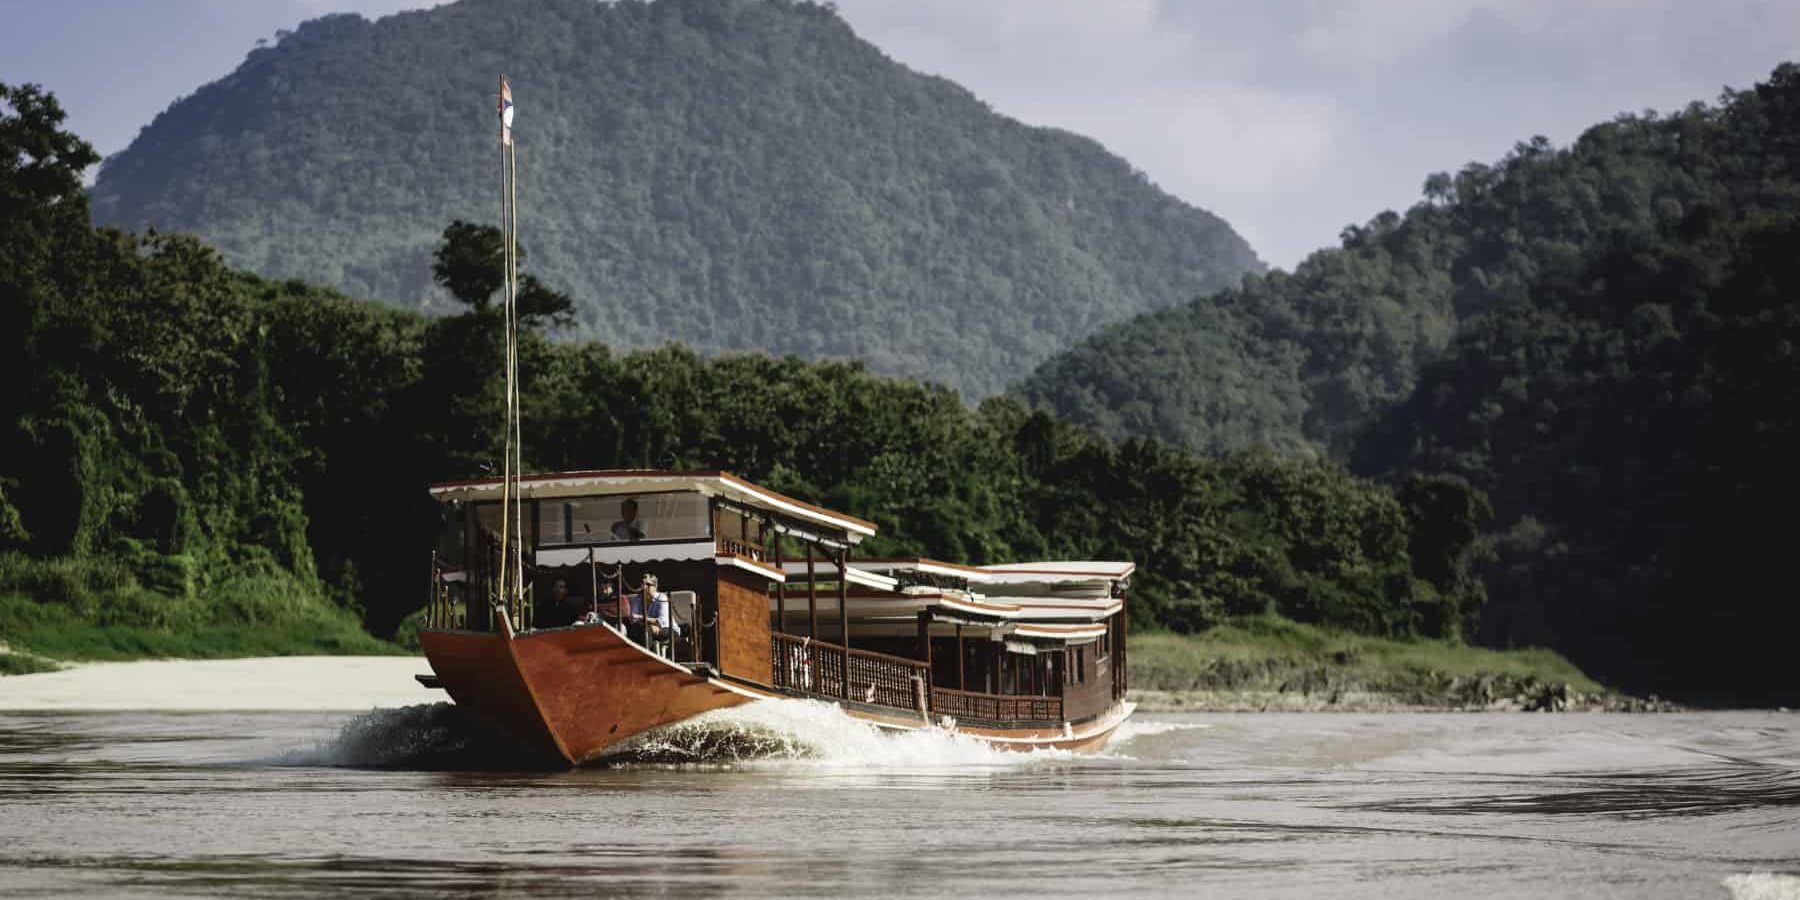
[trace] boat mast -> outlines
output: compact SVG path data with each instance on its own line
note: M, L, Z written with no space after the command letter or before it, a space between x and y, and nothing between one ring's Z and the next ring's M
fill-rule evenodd
M498 113L500 121L502 173L501 185L504 283L503 315L505 334L505 423L502 508L502 543L504 556L500 576L499 604L503 606L502 620L509 635L515 630L513 616L521 617L515 626L522 630L524 588L522 543L523 533L521 477L522 473L522 444L518 379L517 255L516 250L517 209L516 204L516 147L512 136L513 104L507 78L501 74Z

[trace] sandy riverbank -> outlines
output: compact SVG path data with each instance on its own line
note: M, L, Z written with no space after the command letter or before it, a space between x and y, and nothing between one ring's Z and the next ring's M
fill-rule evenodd
M303 656L216 660L163 660L77 664L61 671L0 677L0 711L124 710L193 711L210 710L336 710L357 711L447 700L445 693L421 687L412 676L431 671L423 657Z

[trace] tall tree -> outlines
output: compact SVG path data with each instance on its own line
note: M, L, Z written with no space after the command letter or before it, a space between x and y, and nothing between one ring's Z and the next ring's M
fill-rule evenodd
M432 270L435 281L460 302L470 307L478 314L486 314L505 283L505 249L503 231L497 227L456 220L446 227L442 241L433 254ZM531 274L521 274L516 302L521 323L527 326L555 325L566 326L573 323L574 303L569 296L550 288ZM516 264L522 268L527 258L526 246L518 243Z

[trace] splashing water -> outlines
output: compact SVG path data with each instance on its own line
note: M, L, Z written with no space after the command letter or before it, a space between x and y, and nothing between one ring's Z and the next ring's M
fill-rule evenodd
M1103 758L1128 762L1139 761L1147 757L1153 759L1160 757L1163 747L1162 743L1144 740L1161 736L1208 729L1212 727L1210 723L1191 722L1147 721L1137 718L1131 718L1121 723L1111 740L1104 746L1098 755Z
M838 767L922 768L1014 766L1050 759L1068 759L1071 754L1061 750L1005 751L971 736L941 729L889 730L849 716L834 704L810 700L785 699L759 702L712 712L640 735L621 744L607 763L787 763L802 761L811 766Z
M1141 719L1133 718L1126 721L1120 725L1108 746L1116 747L1140 738L1149 737L1180 731L1202 730L1214 727L1209 723L1197 722L1146 721Z
M1800 900L1800 876L1785 874L1763 872L1728 876L1722 881L1734 900Z
M274 765L356 768L484 768L493 761L492 748L483 741L458 708L449 702L375 710L351 719L332 740L310 748L287 751L263 762Z

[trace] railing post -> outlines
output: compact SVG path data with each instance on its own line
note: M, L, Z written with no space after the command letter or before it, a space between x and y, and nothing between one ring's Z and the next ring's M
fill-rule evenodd
M435 548L432 552L430 571L430 582L428 595L426 623L428 628L438 628L439 584L440 580L438 552Z
M849 619L847 607L847 565L848 553L847 549L838 551L836 555L836 564L838 571L837 590L839 603L841 644L843 648L842 673L842 689L846 700L849 695L849 650L850 646L849 627Z
M777 612L777 625L776 629L778 633L785 634L786 589L784 576L782 581L776 582ZM783 548L783 540L781 532L776 529L773 538L775 567L785 575Z
M1120 655L1120 698L1125 697L1129 686L1129 659L1126 655L1128 643L1128 601L1126 592L1121 593L1122 605L1120 615L1119 639L1114 652Z
M967 684L965 670L965 654L963 628L963 624L958 622L956 626L956 647L957 657L956 668L958 684L958 690L967 691Z
M618 627L621 634L627 634L627 639L629 639L626 629L626 613L628 604L625 595L625 582L623 569L624 563L619 561L616 565L614 577L616 587L615 594L615 616Z
M930 678L933 669L932 658L932 649L930 633L930 627L932 619L930 608L919 610L918 617L918 631L920 646L918 652L919 656L923 658L928 679Z
M807 552L808 605L809 613L809 637L815 644L818 640L816 574L815 567L815 550L813 542L806 542Z

